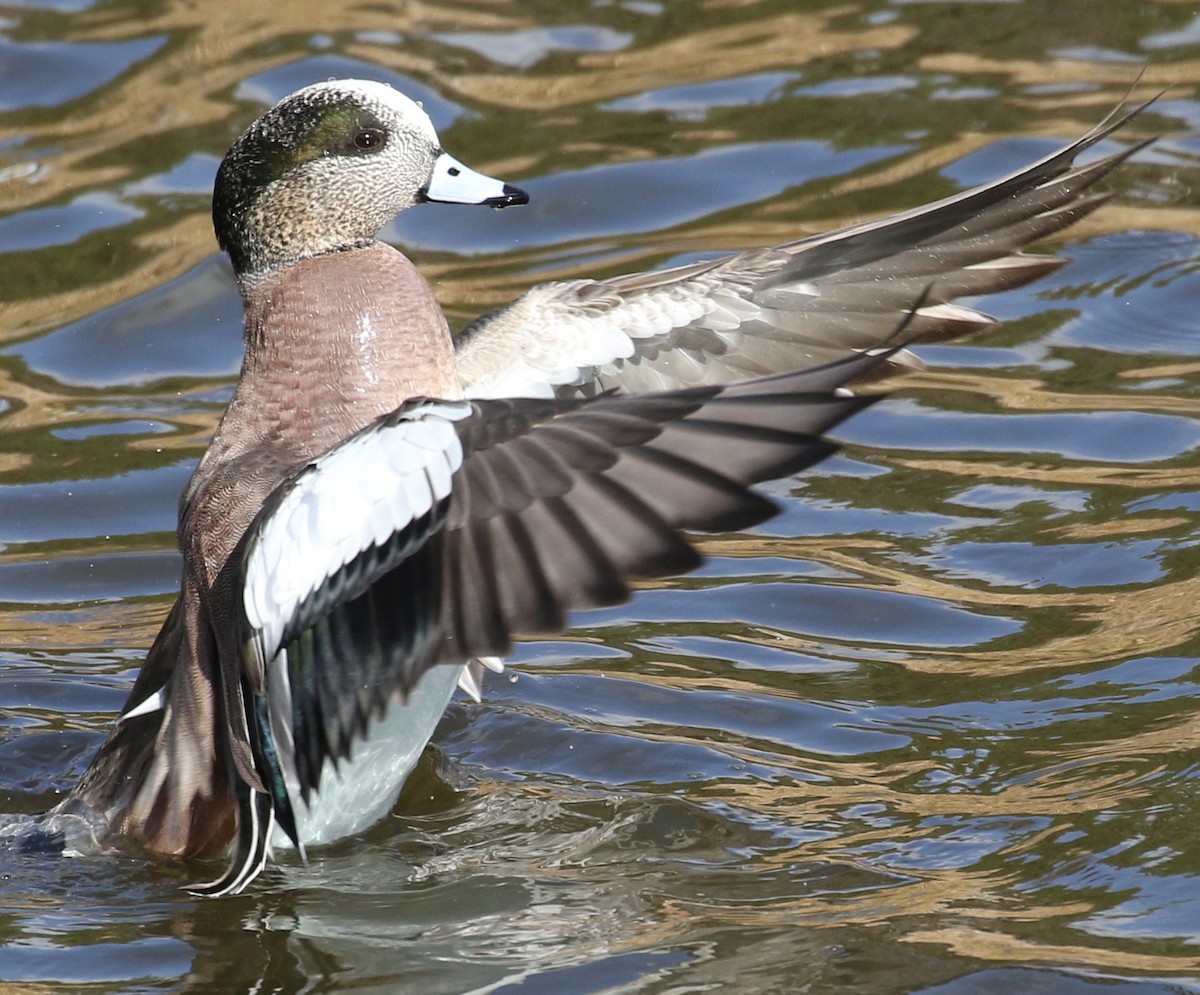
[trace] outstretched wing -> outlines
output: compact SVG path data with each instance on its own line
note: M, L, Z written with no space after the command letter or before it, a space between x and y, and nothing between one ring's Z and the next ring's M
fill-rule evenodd
M884 341L924 286L932 290L908 328L908 338L927 340L957 336L992 324L990 317L951 301L960 296L995 292L1024 284L1063 265L1062 258L1024 254L1023 247L1070 224L1094 210L1107 196L1090 192L1094 184L1145 143L1078 167L1075 159L1148 107L1148 102L1121 116L1118 109L1072 144L1008 176L913 210L771 248L741 252L713 261L598 281L586 280L538 284L511 304L473 321L458 339L459 368L468 397L587 395L615 387L634 392L728 382L826 363L851 350L870 349ZM912 355L901 351L892 361L900 365L920 365Z
M841 360L815 369L730 386L580 400L412 401L303 467L271 496L241 546L244 642L243 687L258 772L270 796L269 813L256 791L243 792L243 817L257 832L241 836L231 872L204 892L214 895L242 888L258 871L273 818L295 839L294 803L318 788L325 761L345 759L370 722L433 667L506 654L517 637L559 630L569 610L615 604L629 597L628 579L692 570L701 560L681 529L735 530L765 520L778 509L749 485L808 467L836 450L823 433L874 400L840 389L890 356L888 351Z

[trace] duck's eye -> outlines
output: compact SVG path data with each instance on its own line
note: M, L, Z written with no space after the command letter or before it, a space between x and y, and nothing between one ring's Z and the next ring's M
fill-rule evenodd
M352 139L353 146L360 151L377 151L385 145L386 135L383 130L374 128L365 128L355 133Z

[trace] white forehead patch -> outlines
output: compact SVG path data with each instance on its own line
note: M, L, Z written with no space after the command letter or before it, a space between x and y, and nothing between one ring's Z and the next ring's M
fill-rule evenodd
M372 110L382 121L391 118L412 128L425 136L436 146L440 144L436 131L429 117L417 103L390 85L374 81L353 79L340 79L318 83L303 88L284 98L284 102L296 99L303 100L311 95L321 93L333 93L349 102L360 104Z

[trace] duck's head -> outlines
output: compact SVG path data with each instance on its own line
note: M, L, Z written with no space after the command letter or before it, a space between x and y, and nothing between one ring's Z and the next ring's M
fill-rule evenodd
M359 80L339 80L312 85L294 92L256 120L235 142L218 169L213 200L214 227L219 245L229 254L239 277L266 272L310 257L369 244L391 217L418 202L435 201L501 207L529 202L525 192L471 170L443 152L432 122L418 104L386 84Z

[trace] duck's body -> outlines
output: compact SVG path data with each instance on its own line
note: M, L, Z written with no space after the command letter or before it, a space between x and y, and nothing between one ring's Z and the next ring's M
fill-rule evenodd
M181 499L179 533L184 565L180 597L131 693L129 709L165 693L164 708L124 718L74 794L81 799L111 793L105 820L116 834L151 850L182 856L208 856L224 850L231 836L230 795L221 788L232 772L223 744L229 705L217 661L240 659L238 577L226 567L233 551L267 499L290 473L415 396L461 397L449 329L427 283L404 255L386 244L376 243L303 260L255 279L245 307L247 351L238 384L206 452ZM339 825L343 836L375 821L348 804L337 815L317 819L322 826ZM385 809L400 787L362 793L362 810ZM457 677L431 707L430 714L441 715ZM305 843L336 838L324 827ZM414 754L398 776L400 783L417 758ZM433 730L416 731L422 747ZM190 807L178 802L193 793Z
M428 119L413 103L381 84L342 81L302 89L255 123L223 163L213 203L218 240L231 255L245 302L246 355L237 389L180 503L181 593L150 653L118 724L61 810L85 816L102 845L128 841L155 852L189 857L218 855L236 839L232 869L209 893L239 890L262 868L271 834L302 846L360 832L388 811L458 683L475 688L474 661L505 654L515 636L556 630L568 609L614 603L627 595L624 577L685 571L699 562L679 529L744 527L773 512L747 485L810 464L833 451L819 436L866 402L838 390L843 383L911 360L883 343L933 280L905 335L947 335L989 321L949 298L1016 285L1060 264L1058 259L1020 255L1022 245L1077 218L1100 201L1084 192L1123 156L1074 169L1073 158L1121 122L1109 124L1019 174L907 215L792 244L657 274L544 286L472 326L456 348L432 291L405 256L374 238L387 219L421 199L502 205L524 202L522 192L472 172L442 153ZM613 386L696 389L674 394L578 400ZM790 370L803 372L728 388L713 385ZM512 395L552 398L498 403L474 399Z
M247 337L261 346L248 351L239 382L213 440L184 495L182 534L214 536L213 546L203 556L218 571L268 497L296 467L311 461L414 396L461 398L449 328L428 284L404 255L387 244L377 243L304 260L263 278L246 304ZM319 791L297 810L299 841L306 846L328 842L365 829L387 813L428 741L460 678L455 667L438 667L415 688L406 704L373 721L369 734L338 771L328 762ZM277 833L276 845L289 845L285 834ZM235 642L226 652L241 652Z

